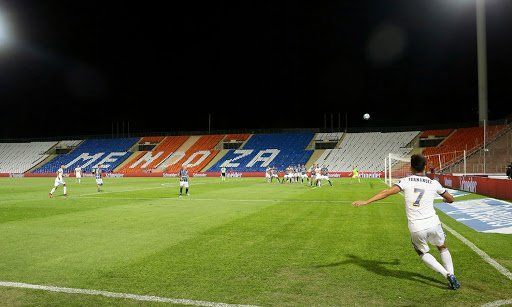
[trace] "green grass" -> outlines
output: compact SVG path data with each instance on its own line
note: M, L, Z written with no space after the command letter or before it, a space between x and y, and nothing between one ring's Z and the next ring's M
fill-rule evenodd
M454 259L456 274L463 285L459 291L448 290L446 281L436 273L425 267L411 247L401 195L393 196L383 203L355 209L350 204L353 200L367 197L385 187L381 181L373 180L350 184L348 180L336 179L333 187L311 188L298 184L267 184L261 179L232 179L222 183L218 178L191 178L191 196L177 199L177 180L166 178L139 178L105 179L104 193L97 193L93 178L85 178L80 186L71 178L67 179L69 198L61 197L59 189L55 198L49 199L47 195L54 178L0 179L0 281L12 281L28 283L230 303L285 306L342 305L476 305L500 299L512 299L512 283L449 233L447 241ZM79 295L0 287L0 305L141 305L141 302ZM441 219L512 271L512 236L478 233L440 213Z

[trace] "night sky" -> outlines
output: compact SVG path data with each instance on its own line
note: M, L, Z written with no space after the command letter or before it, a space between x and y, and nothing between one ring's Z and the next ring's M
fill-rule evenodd
M478 113L475 3L468 0L341 1L87 1L13 0L0 2L0 15L9 29L10 42L0 44L0 138L104 134L110 134L113 121L130 122L131 132L144 132L206 130L208 126L208 112L212 114L212 129L324 127L324 113L334 113L334 126L338 125L339 112L344 126L347 112L350 126L397 126L478 122ZM487 0L489 119L504 118L512 113L512 0ZM362 122L362 114L368 112L373 118Z

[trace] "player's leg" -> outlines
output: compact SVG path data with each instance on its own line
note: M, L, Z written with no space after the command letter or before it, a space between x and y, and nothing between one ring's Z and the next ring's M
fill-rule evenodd
M63 195L66 196L67 196L67 188L66 183L63 183Z
M59 185L57 184L59 183L55 183L53 188L51 190L49 194L50 199L52 197L53 197L54 192L55 192Z
M185 184L186 191L186 195L189 196L190 196L189 191L189 184L187 181Z
M411 233L411 238L412 244L415 250L419 256L426 266L437 272L441 274L447 279L449 272L429 253L429 248L427 240L428 235L428 231L420 231Z
M453 262L450 251L448 249L444 243L443 245L437 246L438 249L440 253L441 259L445 268L450 274L454 274L454 269Z
M451 288L455 290L460 288L460 284L455 277L454 272L454 267L452 257L450 252L447 247L445 243L445 239L446 237L443 230L440 224L432 230L429 236L429 242L437 246L440 253L442 263L445 269L447 270L448 274L447 278L450 284Z

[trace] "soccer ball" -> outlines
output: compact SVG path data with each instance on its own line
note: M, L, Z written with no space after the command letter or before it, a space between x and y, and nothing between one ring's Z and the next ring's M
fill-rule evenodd
M364 121L365 120L369 120L370 119L370 115L367 113L366 112L363 116Z

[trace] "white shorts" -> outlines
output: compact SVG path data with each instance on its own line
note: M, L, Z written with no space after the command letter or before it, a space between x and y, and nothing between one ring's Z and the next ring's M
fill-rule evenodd
M291 174L286 174L285 173L284 178L293 178L293 175Z
M316 180L320 180L324 178L323 177L321 174L316 174L315 177Z
M321 178L323 180L329 180L329 176L326 175L322 175Z
M272 176L270 177L275 178L279 178L278 174L272 174Z
M57 187L61 185L65 185L65 181L63 180L55 179L54 184L55 187Z
M267 178L271 178L271 175L267 173L266 173L265 177Z
M81 179L79 178L83 177L79 174L77 174L76 177L77 179Z
M301 178L308 178L308 175L306 174L301 174Z
M96 179L96 184L99 185L103 185L103 180L101 179Z
M416 251L423 253L423 254L429 252L429 248L428 243L438 246L444 245L445 241L445 234L440 223L437 226L416 232L410 232L412 243Z
M189 187L189 182L187 181L180 181L180 187L190 188Z

